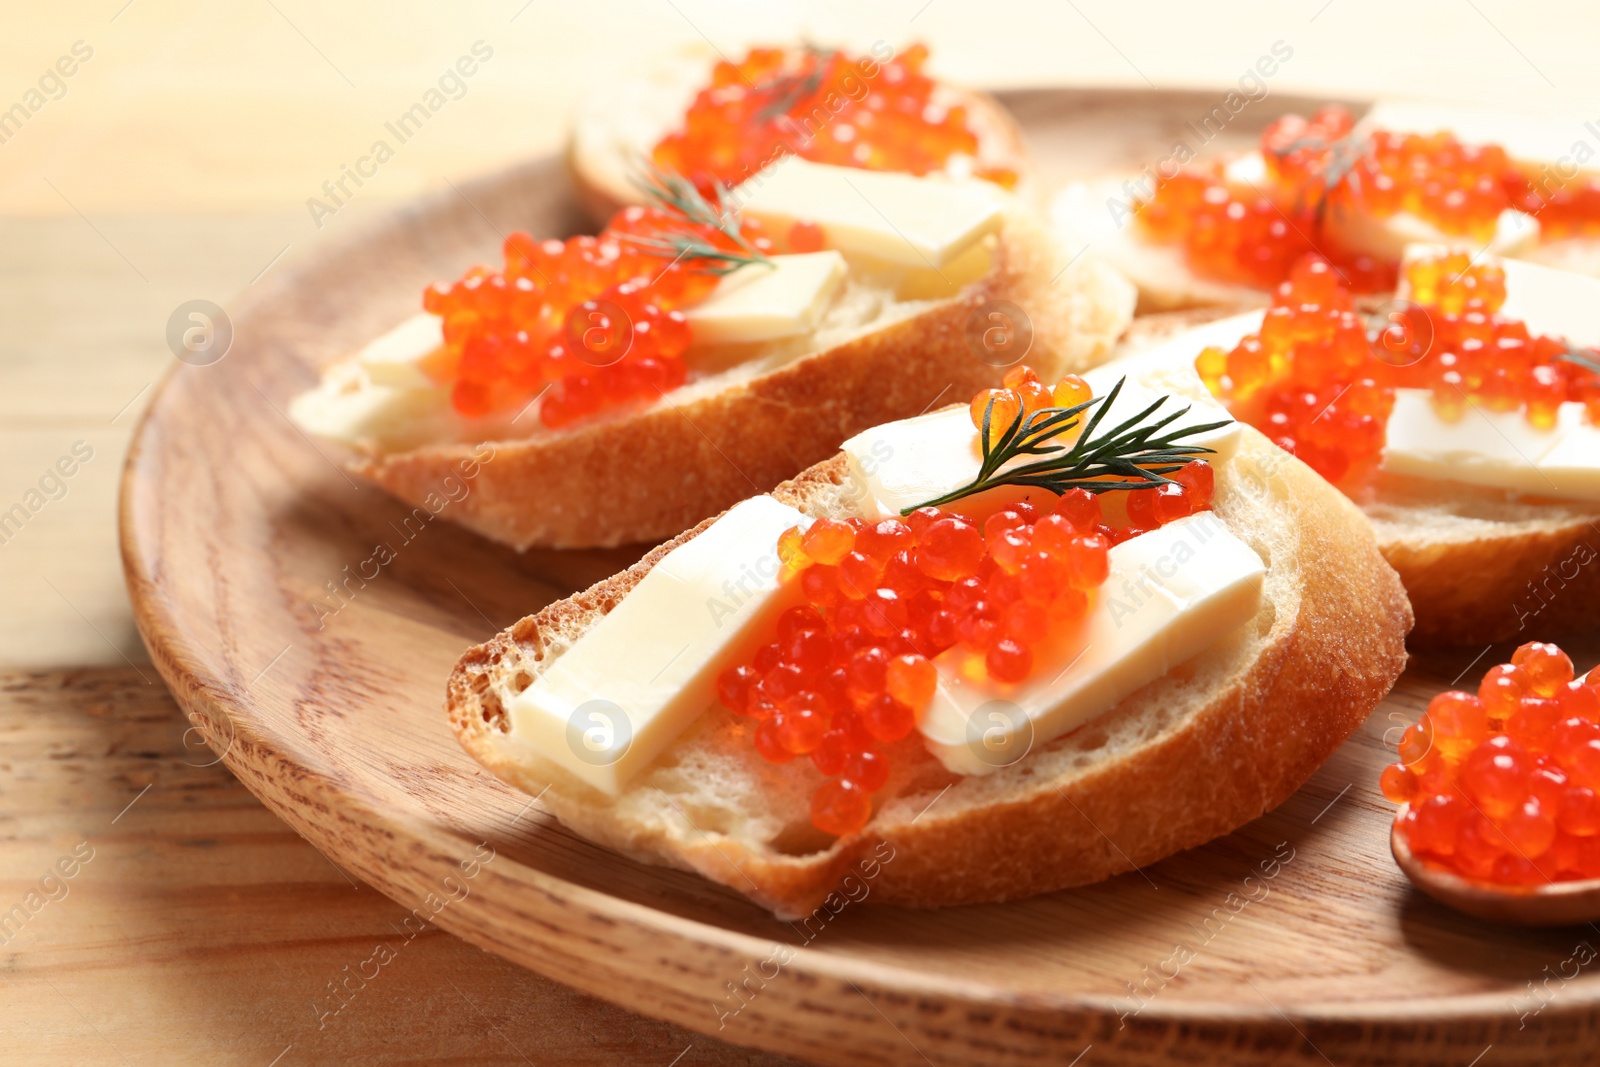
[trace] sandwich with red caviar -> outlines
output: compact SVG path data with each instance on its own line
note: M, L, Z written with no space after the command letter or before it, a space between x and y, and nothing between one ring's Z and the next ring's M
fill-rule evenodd
M1210 305L1263 306L1299 258L1314 251L1333 263L1343 283L1359 296L1393 291L1404 247L1414 242L1441 244L1457 250L1519 256L1589 273L1600 273L1600 174L1573 163L1570 131L1560 122L1414 104L1384 103L1374 106L1358 123L1345 107L1326 106L1308 118L1288 113L1266 127L1255 150L1198 157L1188 143L1180 143L1169 158L1139 174L1078 183L1058 194L1051 215L1075 248L1086 242L1139 286L1141 312Z
M1348 494L1369 516L1385 556L1401 576L1417 616L1412 641L1421 645L1476 645L1523 636L1533 625L1548 634L1592 625L1592 602L1600 590L1600 568L1593 567L1600 497L1600 279L1486 253L1473 257L1441 245L1411 245L1403 254L1396 302L1364 315L1330 263L1313 256L1297 262L1267 308L1181 330L1134 358L1139 362L1191 364L1226 407ZM1147 324L1147 339L1163 329Z
M1030 166L1019 127L1002 106L987 94L938 82L926 73L927 47L915 44L899 52L881 40L863 53L814 46L754 47L736 62L699 47L659 59L644 72L617 80L587 98L575 116L567 154L576 189L592 218L601 223L624 205L643 202L630 177L640 158L687 177L709 195L718 186L734 188L773 163L790 156L825 165L936 178L980 178L1012 191L1027 189Z
M493 461L481 465L473 493L448 511L451 518L513 548L594 546L660 540L833 453L845 438L878 423L920 412L945 397L992 385L1024 351L1052 374L1102 361L1132 315L1133 290L1109 268L1070 261L1037 220L987 181L926 181L906 175L867 173L850 180L842 169L791 158L709 199L685 179L658 170L641 179L653 203L620 210L598 236L539 241L522 232L506 238L503 265L472 267L459 280L426 289L420 312L330 369L290 406L290 415L305 432L339 441L360 453L352 468L408 503L421 504L479 443L493 442Z
M1021 366L970 403L875 427L847 440L840 454L664 543L628 570L541 610L462 656L448 682L447 711L460 743L491 773L534 796L573 832L640 860L694 870L787 917L819 907L856 860L890 846L873 899L923 907L1009 899L1098 881L1223 835L1285 801L1367 716L1401 671L1411 611L1362 514L1329 484L1211 401L1191 369L1106 367L1050 381Z

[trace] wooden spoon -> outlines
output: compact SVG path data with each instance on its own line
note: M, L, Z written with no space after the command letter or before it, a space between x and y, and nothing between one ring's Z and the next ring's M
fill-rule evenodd
M1430 896L1466 914L1503 923L1528 926L1552 926L1588 923L1600 920L1600 879L1559 882L1529 887L1501 887L1474 881L1428 864L1412 853L1400 827L1408 806L1401 805L1391 830L1391 848L1396 862L1414 885Z

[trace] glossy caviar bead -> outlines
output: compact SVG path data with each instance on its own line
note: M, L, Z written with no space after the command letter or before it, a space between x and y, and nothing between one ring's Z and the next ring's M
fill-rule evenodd
M1061 516L1073 525L1080 532L1092 532L1103 520L1101 505L1097 496L1084 489L1074 488L1061 495L1057 501L1054 513Z
M1555 695L1560 686L1574 679L1574 669L1570 658L1556 645L1540 642L1530 642L1519 647L1512 656L1512 665L1522 668L1528 679L1530 689L1540 696L1550 697Z
M841 836L859 832L871 818L871 795L868 790L847 778L832 778L819 787L813 795L810 814L813 825L825 833Z
M814 521L804 535L801 545L808 557L823 565L837 565L852 551L855 540L855 529L845 522L823 518Z
M863 726L875 740L888 743L901 740L910 734L916 723L913 710L885 693L880 693L868 702L861 712Z
M942 581L951 581L975 573L985 551L982 534L976 526L958 516L946 516L931 525L917 548L917 565L928 577Z
M1067 374L1056 383L1052 392L1052 399L1055 407L1070 408L1088 402L1093 396L1092 388L1086 380L1075 374Z
M1017 418L1024 408L1022 398L1015 390L1006 388L984 390L975 396L969 406L969 413L974 427L982 432L986 418L989 426L988 439L992 442L998 440Z
M937 673L932 663L921 655L912 653L895 656L886 666L885 683L886 692L895 700L911 708L925 707L933 695L937 680Z

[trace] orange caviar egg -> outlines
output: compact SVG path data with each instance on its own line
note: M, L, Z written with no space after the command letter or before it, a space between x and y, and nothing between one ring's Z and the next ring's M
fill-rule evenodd
M1511 662L1488 668L1475 694L1451 690L1434 697L1422 721L1406 730L1399 742L1401 762L1384 769L1379 786L1389 800L1410 805L1400 827L1413 851L1425 861L1469 878L1506 885L1528 885L1600 877L1600 851L1592 846L1600 832L1600 694L1583 679L1575 679L1570 658L1554 644L1531 642L1516 649Z
M989 423L988 437L990 441L995 441L1003 435L1023 410L1023 399L1016 390L1009 388L981 390L970 403L969 412L974 427L982 432L986 417Z
M815 162L874 170L901 171L920 175L942 170L956 157L975 158L980 149L965 106L948 106L934 81L922 72L929 50L917 44L886 60L817 48L754 48L736 63L723 60L714 65L710 84L700 91L684 115L682 125L653 146L654 164L688 177L708 195L717 185L736 186L780 156L792 153ZM1010 188L1018 175L1004 167L975 167L974 174ZM807 251L801 234L802 242L791 250Z
M1086 380L1075 374L1067 374L1058 381L1053 390L1053 406L1068 408L1088 402L1093 396L1092 388Z
M903 520L819 519L779 535L779 554L802 602L782 612L764 643L749 658L722 671L715 682L718 701L749 730L750 741L765 760L782 764L804 755L828 781L812 795L811 819L817 830L836 835L858 832L871 817L871 797L890 780L896 745L910 738L938 688L943 653L960 657L949 669L980 672L999 684L1020 684L1032 675L1042 649L1059 656L1061 642L1073 640L1092 592L1108 578L1110 545L1140 532L1142 528L1106 526L1098 496L1077 487L1061 495L1048 513L1021 501L984 516L982 523L938 507L918 508ZM1164 507L1154 519L1200 511L1211 503L1214 479L1208 465L1196 460L1174 472L1166 493L1180 507ZM1034 381L1017 373L1018 387Z

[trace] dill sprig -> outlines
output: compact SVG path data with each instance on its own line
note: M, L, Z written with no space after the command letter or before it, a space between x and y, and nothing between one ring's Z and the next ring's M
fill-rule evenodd
M807 44L803 50L815 63L806 73L782 73L754 87L753 94L772 97L756 115L757 122L764 123L788 115L796 106L816 93L820 87L826 66L836 51Z
M1125 383L1124 377L1105 395L1074 406L1041 408L1031 413L1019 411L999 438L990 440L995 399L986 406L981 430L982 460L979 472L968 485L901 511L904 516L921 507L942 505L1003 485L1039 487L1059 495L1078 487L1093 493L1160 486L1173 481L1166 477L1197 457L1216 451L1199 445L1178 443L1184 438L1228 425L1228 420L1161 432L1191 409L1189 405L1151 420L1171 396L1162 396L1138 414L1101 433L1097 433ZM1078 426L1090 408L1094 409L1077 440L1069 447L1051 441ZM1031 455L1048 457L1030 463L1008 466L1015 459Z
M753 246L741 232L737 212L725 207L729 190L718 182L713 199L709 199L687 178L643 161L631 179L638 189L659 206L684 218L687 224L681 229L648 236L629 235L624 238L649 254L676 261L691 260L701 262L710 273L724 274L753 263L771 264L771 260ZM738 246L731 250L712 243L695 226L712 228Z
M1306 137L1298 139L1280 149L1268 148L1268 152L1280 161L1300 150L1328 153L1322 165L1316 172L1316 191L1310 194L1312 199L1308 202L1305 189L1297 194L1296 211L1311 211L1318 225L1323 223L1331 194L1339 185L1347 183L1353 192L1359 193L1361 185L1359 175L1354 169L1370 147L1370 136L1360 136L1353 130L1348 134L1332 141L1319 137Z
M1592 350L1581 348L1568 343L1564 352L1558 354L1555 358L1572 363L1600 376L1600 362L1596 358L1596 353Z

